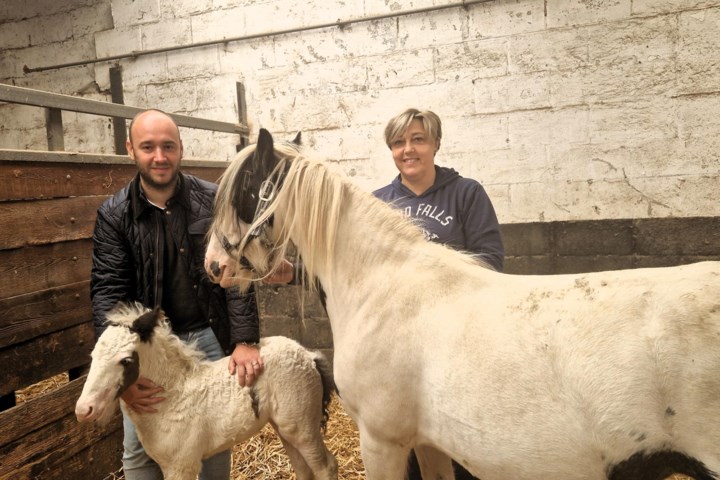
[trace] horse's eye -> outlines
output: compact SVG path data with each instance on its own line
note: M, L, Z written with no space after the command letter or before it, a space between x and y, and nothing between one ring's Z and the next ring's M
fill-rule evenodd
M132 365L134 363L134 359L131 357L126 357L120 360L120 364L125 367Z

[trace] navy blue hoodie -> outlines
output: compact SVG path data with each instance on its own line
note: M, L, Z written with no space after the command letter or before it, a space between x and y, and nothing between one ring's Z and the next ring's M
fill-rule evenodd
M498 271L503 271L504 250L497 217L492 204L484 189L476 180L462 177L454 169L435 165L436 177L433 185L419 196L401 183L400 174L388 185L373 192L376 197L404 211L407 216L412 217L421 225L428 239L468 253L484 261Z

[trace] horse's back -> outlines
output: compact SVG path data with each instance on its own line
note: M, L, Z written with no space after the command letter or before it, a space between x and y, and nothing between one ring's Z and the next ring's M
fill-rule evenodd
M468 445L454 445L452 449L467 450L468 456L486 448L490 459L493 444L514 445L505 451L546 452L549 460L568 465L568 455L588 467L584 459L605 457L604 465L624 460L622 454L615 459L610 452L633 452L642 447L652 449L664 445L684 451L709 451L720 443L720 307L720 262L705 262L678 267L629 270L572 275L536 276L495 275L498 286L484 286L490 291L475 295L476 302L453 299L433 308L423 324L425 343L440 347L412 352L420 357L419 394L422 435L437 439L443 430L454 429L458 438L465 438ZM423 412L432 412L437 418L422 418Z

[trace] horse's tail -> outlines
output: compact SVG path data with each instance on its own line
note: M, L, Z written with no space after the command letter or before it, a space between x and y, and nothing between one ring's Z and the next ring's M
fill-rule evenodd
M332 398L332 394L337 392L337 388L335 384L330 363L322 353L318 351L313 351L312 353L315 366L321 377L323 390L322 405L322 409L323 419L321 423L321 430L324 432L326 428L329 417L329 412L328 408Z

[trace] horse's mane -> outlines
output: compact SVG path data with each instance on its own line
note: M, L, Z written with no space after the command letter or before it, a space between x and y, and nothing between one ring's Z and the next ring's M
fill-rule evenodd
M310 157L292 147L281 144L276 147L276 153L291 164L277 200L270 206L264 217L274 214L280 205L286 205L287 209L282 214L284 220L277 244L276 258L284 258L291 243L290 237L299 238L301 231L304 244L302 249L303 265L310 282L309 288L314 287L314 265L326 265L334 259L339 220L346 213L347 201L362 202L362 208L358 211L364 225L377 225L377 230L386 234L371 240L375 242L387 241L396 244L400 242L416 243L425 241L421 229L397 209L391 207L358 186L333 164L327 161ZM308 198L314 198L313 202L303 201Z
M397 246L401 241L411 246L406 250L415 252L422 247L434 249L442 246L427 241L418 225L398 209L394 208L358 186L331 162L307 156L296 144L278 143L274 145L276 155L280 160L275 170L284 169L289 161L289 168L282 187L269 207L246 231L250 231L273 215L282 215L282 231L274 231L274 265L269 266L271 272L277 268L293 246L291 238L303 238L302 259L310 290L315 286L314 265L327 265L335 255L335 245L339 220L345 213L346 201L362 202L362 208L356 211L364 225L373 225L379 235L370 240L380 245L384 242ZM215 218L223 232L239 232L240 228L230 195L235 178L239 173L243 163L256 150L254 145L242 150L222 176L216 204ZM449 248L443 259L457 256L462 262L477 265L475 260ZM283 211L279 211L280 204L288 207ZM308 198L315 198L313 202L303 201ZM387 251L379 247L376 252ZM240 249L244 248L246 236Z

